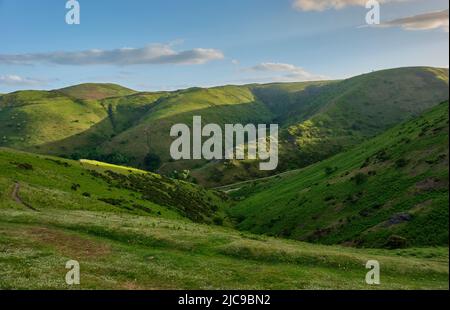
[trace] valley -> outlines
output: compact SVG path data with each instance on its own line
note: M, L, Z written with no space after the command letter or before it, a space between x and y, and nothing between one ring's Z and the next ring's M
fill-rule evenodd
M64 281L67 260L79 260L82 272L81 289L448 289L449 266L448 247L449 158L448 147L448 69L415 67L373 72L345 80L312 82L259 84L188 89L166 92L139 92L114 84L83 84L51 91L20 91L0 96L0 289L70 289ZM261 171L258 166L264 161L203 158L174 160L169 153L177 134L171 135L172 125L184 124L189 139L198 114L203 122L225 128L225 124L279 124L279 166L273 171ZM380 261L382 273L380 285L370 286L365 283L366 263L370 260Z

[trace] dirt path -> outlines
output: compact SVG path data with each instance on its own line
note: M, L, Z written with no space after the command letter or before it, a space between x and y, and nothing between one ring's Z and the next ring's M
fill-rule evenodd
M12 193L11 196L11 198L19 204L23 205L28 208L34 211L39 211L28 204L22 201L20 197L19 198L20 184L17 182L16 182Z
M303 168L299 169L291 170L285 172L270 176L261 178L253 179L236 183L222 186L213 188L213 189L218 190L225 192L230 192L238 190L243 186L250 184L254 182L258 182L265 181L277 178L291 175L299 172L305 169Z

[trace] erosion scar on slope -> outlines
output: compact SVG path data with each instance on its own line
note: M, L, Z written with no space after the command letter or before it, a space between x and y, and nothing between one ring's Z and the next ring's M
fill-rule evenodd
M20 184L17 182L16 182L12 193L11 196L11 198L19 204L23 205L28 208L34 211L38 211L38 210L34 208L30 205L22 201L20 197L19 198Z

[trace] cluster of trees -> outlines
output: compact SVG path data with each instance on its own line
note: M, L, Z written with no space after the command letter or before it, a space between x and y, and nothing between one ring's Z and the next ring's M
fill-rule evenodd
M118 153L103 154L94 149L90 150L87 150L83 151L83 150L72 153L69 157L74 160L84 159L88 159L95 160L112 164L122 165L126 165L130 163L130 162L134 159L128 156L117 152Z

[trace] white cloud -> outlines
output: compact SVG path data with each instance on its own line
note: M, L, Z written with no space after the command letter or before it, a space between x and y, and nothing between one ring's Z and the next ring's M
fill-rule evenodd
M28 86L45 85L47 82L45 80L23 77L16 75L1 75L0 78L0 85L17 86Z
M322 75L313 74L300 67L291 64L281 63L276 63L268 62L266 63L262 63L246 69L243 71L259 73L260 76L254 80L259 80L281 82L310 81L327 79L327 77Z
M330 9L334 9L338 10L348 6L365 6L368 0L294 0L294 5L293 3L294 8L304 11L322 11ZM379 4L391 2L410 1L408 0L378 0Z
M121 66L147 64L188 64L192 65L199 64L203 64L213 60L223 59L224 55L221 51L214 49L195 48L195 49L183 51L175 51L171 45L163 44L154 44L141 48L132 48L128 47L119 49L107 50L94 49L76 52L57 52L43 53L21 54L0 54L0 64L17 64L22 65L26 64L47 63L63 65L116 65Z
M417 15L385 22L380 25L382 27L400 27L406 30L421 30L442 29L447 32L449 31L449 10L426 13Z

